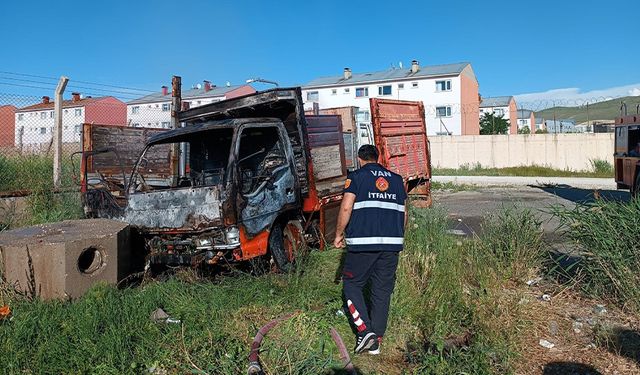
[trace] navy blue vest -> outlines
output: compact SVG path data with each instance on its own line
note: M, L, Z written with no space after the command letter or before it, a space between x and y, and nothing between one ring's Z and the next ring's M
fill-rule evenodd
M399 251L403 250L405 201L407 197L401 176L389 171L377 163L368 163L361 168L349 174L345 184L344 193L353 193L356 197L351 216L345 235L348 251Z

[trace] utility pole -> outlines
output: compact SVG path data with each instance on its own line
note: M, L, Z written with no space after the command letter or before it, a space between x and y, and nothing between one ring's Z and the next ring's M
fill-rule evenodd
M55 92L55 105L54 103L55 120L53 138L54 147L53 174L53 180L54 188L57 189L61 187L61 170L62 148L62 113L63 95L69 80L66 76L61 76L57 85Z
M590 132L591 128L590 126L589 109L589 102L586 103L587 119L587 128Z
M171 119L171 128L176 130L179 126L178 113L181 109L182 102L181 97L181 77L177 76L172 76L172 96ZM173 183L177 183L177 177L182 168L180 168L180 150L181 148L179 144L173 144L171 148L171 167L172 175L174 180Z

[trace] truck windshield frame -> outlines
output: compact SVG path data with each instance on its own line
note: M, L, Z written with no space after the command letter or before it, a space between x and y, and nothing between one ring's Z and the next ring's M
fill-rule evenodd
M180 134L153 142L149 142L139 156L131 174L129 194L136 194L145 192L171 189L194 188L223 185L227 181L230 170L230 160L236 133L234 127L220 127L212 129L206 129L195 132ZM154 175L152 169L145 171L144 169L149 162L148 157L155 161L161 158L170 163L171 155L169 151L173 147L178 146L182 143L187 143L187 163L185 176L163 175Z

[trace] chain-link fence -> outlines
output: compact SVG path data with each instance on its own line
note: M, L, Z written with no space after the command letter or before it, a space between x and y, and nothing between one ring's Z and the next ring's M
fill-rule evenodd
M485 134L605 132L613 131L613 120L622 113L637 113L640 109L640 97L576 99L562 99L527 101L518 101L513 97L482 97L479 102L467 104L455 103L436 105L424 104L429 135L450 135ZM48 95L32 96L0 93L0 196L25 195L34 189L53 188L53 166L55 115L54 91L50 90ZM171 119L171 94L165 86L156 92L118 93L114 96L94 95L66 92L62 105L62 163L61 190L77 190L81 158L78 154L82 147L82 131L84 123L142 128L170 129ZM220 100L202 97L190 101L193 107ZM499 117L509 122L507 129L500 129L495 121ZM107 86L100 90L115 90L120 86ZM487 121L491 121L489 132L485 129ZM368 115L368 108L358 115Z

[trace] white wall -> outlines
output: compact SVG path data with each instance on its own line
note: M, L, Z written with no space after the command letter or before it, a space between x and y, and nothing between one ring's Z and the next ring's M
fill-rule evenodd
M312 101L307 100L307 93L317 91L319 109L349 106L356 106L363 110L369 110L369 98L384 98L415 101L422 101L425 107L425 114L428 134L435 134L441 130L440 119L436 115L436 107L445 106L451 106L451 116L441 118L447 129L454 134L461 134L461 99L460 76L440 78L423 78L372 84L358 84L347 86L337 86L314 89L302 88L302 94L306 110L311 109L313 105ZM451 91L437 92L435 82L441 80L451 80ZM378 95L378 86L392 85L392 95ZM360 87L368 87L369 97L356 97L356 89ZM403 89L398 89L398 84L405 84ZM412 86L413 82L418 84L417 89ZM332 89L337 89L336 93L332 94ZM349 89L349 93L345 93L345 89Z
M161 102L134 104L127 104L127 122L128 126L162 128L169 128L171 119L171 100ZM209 98L183 98L183 102L190 102L190 108L196 107L214 102L220 101L226 99L222 95L221 97ZM133 107L138 107L137 113L133 113ZM168 105L163 111L163 104Z
M442 168L458 168L463 165L473 166L478 163L485 167L494 167L498 168L535 165L546 166L563 170L592 170L590 159L597 159L608 160L613 166L614 140L614 133L580 133L578 134L488 135L472 136L436 136L430 137L431 154L432 166Z
M15 117L15 146L47 143L51 141L53 135L54 121L53 109L24 112L16 112ZM79 142L82 129L82 125L85 121L85 109L83 105L82 107L63 108L63 132L62 141L65 143ZM76 109L80 109L80 113L76 114Z

